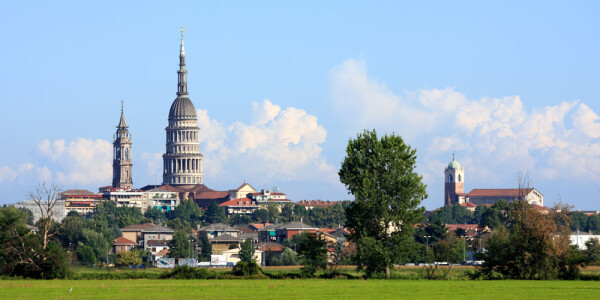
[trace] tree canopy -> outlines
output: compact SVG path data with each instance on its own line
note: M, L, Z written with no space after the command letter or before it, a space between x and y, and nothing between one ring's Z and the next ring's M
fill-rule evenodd
M416 162L416 150L405 144L402 138L392 134L378 138L376 131L365 131L349 141L346 151L346 156L339 172L340 180L355 198L346 210L347 226L352 233L349 238L357 244L357 254L356 258L359 268L366 267L367 275L384 272L389 275L389 267L403 260L413 246L413 225L421 220L424 208L419 208L421 201L427 197L426 188L421 176L415 172Z

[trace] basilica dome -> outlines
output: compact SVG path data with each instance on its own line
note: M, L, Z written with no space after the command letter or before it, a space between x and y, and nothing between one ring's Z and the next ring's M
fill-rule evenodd
M175 119L186 118L184 119L192 118L196 119L196 111L194 106L191 101L188 97L177 97L173 103L170 109L169 115L169 119Z

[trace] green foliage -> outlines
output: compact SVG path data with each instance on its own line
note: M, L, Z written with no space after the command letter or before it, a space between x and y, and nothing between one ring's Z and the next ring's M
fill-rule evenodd
M246 239L242 244L239 253L240 260L244 262L249 263L254 261L254 256L255 250L252 244L252 240L250 239Z
M170 211L166 213L166 217L169 221L168 223L171 228L176 229L188 231L188 232L200 225L202 225L202 219L203 219L202 211L195 202L191 199L184 199L175 209ZM207 214L204 218L209 218L207 210ZM211 201L211 204L217 205L217 204Z
M66 254L59 244L54 242L50 242L44 251L43 259L41 261L41 271L40 273L41 279L61 279L68 278L71 273L68 267L67 261Z
M67 216L63 219L62 224L55 237L62 243L63 247L72 247L76 246L79 242L83 241L83 236L81 231L85 226L85 219L78 214L72 215Z
M465 224L470 223L468 224L474 223L473 217L473 213L469 210L459 204L453 204L455 205L444 206L438 209L433 213L431 217L435 216L441 219L441 222L445 224Z
M175 230L172 240L169 243L169 257L174 258L191 258L195 257L194 244L192 239L185 231L181 230Z
M252 218L254 222L263 223L268 222L269 220L269 213L267 210L263 209L256 209L252 214Z
M305 232L298 235L300 236L298 247L298 254L300 255L303 266L301 270L303 277L313 277L317 269L325 269L327 264L327 253L326 244L324 240L312 233Z
M216 201L211 201L208 206L205 213L205 219L204 217L205 222L211 224L221 223L225 224L227 220L225 211L224 207L219 206Z
M279 258L281 265L290 266L299 264L298 257L297 253L290 248L285 248L281 254Z
M405 251L412 249L413 237L413 225L421 220L424 208L419 208L421 201L427 197L425 186L422 182L422 177L415 172L416 162L416 150L405 144L401 137L393 135L386 135L379 139L375 131L365 131L354 139L349 141L345 158L339 172L340 180L355 197L355 201L348 206L346 210L347 226L352 232L349 238L357 244L356 260L359 268L366 267L369 275L384 269L388 271L392 264L408 255ZM375 254L369 253L367 246L376 248Z
M233 267L232 272L232 274L236 276L245 276L256 275L261 273L261 270L257 263L253 261L248 262L246 261L240 261Z
M509 207L508 203L504 200L499 200L491 207L484 210L480 209L483 211L480 218L480 223L479 223L481 227L488 227L492 229L496 228L502 225L505 226L509 225L508 222L510 221L509 216Z
M270 202L267 207L269 222L274 223L277 221L279 221L278 218L280 214L279 209L279 205L278 203Z
M77 255L80 262L84 265L86 265L91 266L96 264L97 259L94 251L92 247L88 246L82 244L77 247Z
M116 258L115 265L118 266L125 266L136 265L136 266L141 264L142 260L139 256L139 255L138 251L127 251L116 254Z
M106 263L107 258L107 254L111 246L111 242L116 238L113 231L108 230L103 232L96 231L92 229L86 228L81 229L82 241L83 244L91 247L95 254L96 258Z
M308 215L308 210L303 205L299 205L295 204L293 207L294 222L295 221L300 221L302 218L302 220L307 219Z
M199 236L198 246L200 249L200 255L199 260L202 261L210 261L210 260L212 253L212 246L209 241L207 233L204 231L200 231Z
M592 238L585 243L586 248L587 249L583 250L583 254L585 257L587 264L592 265L600 265L600 244L597 238Z
M252 218L250 215L242 214L233 214L229 219L229 225L234 226L246 226L251 223L252 223Z
M160 224L165 223L166 219L166 214L161 210L155 207L151 206L149 206L146 210L144 214L144 217L149 221L155 224Z
M314 208L308 212L308 223L318 227L323 227L334 228L339 227L344 225L346 221L345 211L340 203L337 203L330 206L324 208L318 206Z
M487 244L487 252L483 253L482 257L485 261L477 275L484 278L494 278L498 277L516 279L571 279L576 277L580 267L584 265L584 259L576 249L569 245L569 231L567 209L563 208L558 212L544 214L522 201L511 202L509 216L506 217L508 227L500 226L493 233Z
M48 242L46 249L43 249L40 237L32 233L26 225L29 218L29 214L22 210L12 207L0 207L0 274L10 276L17 276L46 279L63 278L69 276L69 272L66 261L66 255L64 251L56 242Z
M176 266L173 270L162 275L161 278L166 279L212 279L216 278L216 273L208 270L204 268L196 268L185 265L183 266Z
M453 264L457 264L463 261L466 249L466 241L457 237L453 235L448 235L442 240L441 240L432 246L435 261L440 262L447 262Z

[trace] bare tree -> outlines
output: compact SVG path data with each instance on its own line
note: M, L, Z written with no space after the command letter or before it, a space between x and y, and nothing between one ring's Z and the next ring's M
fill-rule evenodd
M529 172L528 172L523 173L521 170L517 175L518 190L519 196L518 194L519 200L527 202L526 199L527 193L528 195L529 190L533 185L532 181L530 179Z
M36 186L36 188L31 192L29 194L30 199L34 201L38 208L41 216L40 221L42 233L42 248L45 250L50 240L56 233L56 231L52 233L50 231L55 211L55 207L62 204L60 194L62 190L61 187L55 184L47 184L45 181Z

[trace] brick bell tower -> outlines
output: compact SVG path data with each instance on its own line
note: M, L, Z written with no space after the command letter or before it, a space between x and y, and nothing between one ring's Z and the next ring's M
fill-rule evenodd
M131 136L124 118L123 106L123 102L121 102L121 117L115 134L113 140L113 178L112 187L117 188L132 189L132 156L131 149L132 147Z
M458 161L456 161L454 153L453 154L453 159L448 165L444 172L445 178L445 186L444 201L444 205L453 205L457 203L463 203L465 198L464 189L464 170Z

